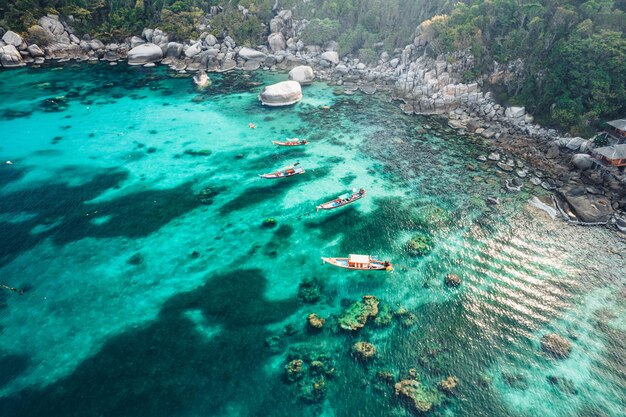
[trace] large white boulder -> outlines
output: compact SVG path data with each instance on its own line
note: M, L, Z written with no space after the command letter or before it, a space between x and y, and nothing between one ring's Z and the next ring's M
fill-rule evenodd
M239 54L240 57L246 60L263 60L268 56L264 53L250 48L244 47L240 49Z
M44 57L44 52L38 45L34 44L27 46L28 53L29 52L32 57Z
M22 37L16 33L12 31L9 30L3 35L2 40L8 45L12 45L16 47L20 47L22 45L23 41Z
M167 45L165 55L166 57L175 58L179 58L183 52L183 48L184 48L183 44L175 42L169 42Z
M525 114L525 108L523 107L508 107L505 112L505 116L509 118L515 118L515 119L523 117Z
M311 83L314 80L315 76L313 69L309 66L303 66L296 66L290 71L288 76L290 80L296 81L302 85L306 85Z
M593 160L591 156L587 154L576 154L572 156L572 162L578 169L582 170L586 170L592 167L593 165Z
M321 59L322 59L331 63L335 65L339 64L339 56L337 52L335 51L326 51L321 54Z
M298 102L302 99L302 92L300 83L296 81L285 81L265 87L259 96L259 99L263 105L274 106L284 106L294 104Z
M189 58L193 57L198 54L202 51L202 46L200 42L198 42L194 44L190 46L189 46L185 52L185 56Z
M5 67L9 68L13 67L17 67L25 65L23 61L22 57L14 45L6 45L1 47L0 48L0 64Z
M61 36L65 31L63 24L59 21L57 17L43 16L45 17L40 18L38 22L40 26L47 30L51 33L56 37Z
M268 43L272 52L277 53L275 52L284 51L286 48L286 42L284 37L282 33L278 32L279 33L273 33L268 36Z
M163 57L163 53L161 48L159 46L152 43L144 43L146 44L139 45L131 49L128 53L128 65L143 65L147 63L156 62L160 61Z
M212 34L208 34L204 39L204 43L208 46L215 46L218 42L217 38L213 35Z
M130 41L131 45L131 48L135 48L135 47L145 43L147 42L142 38L137 36L133 36Z

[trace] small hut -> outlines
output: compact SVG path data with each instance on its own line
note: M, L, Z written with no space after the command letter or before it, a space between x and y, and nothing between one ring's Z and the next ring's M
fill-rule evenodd
M609 125L608 133L620 140L626 140L626 119L618 119L611 121L607 122L608 127Z
M619 145L615 145L598 148L597 147L594 151L595 156L600 160L612 166L618 167L622 167L626 166L626 144L621 144Z

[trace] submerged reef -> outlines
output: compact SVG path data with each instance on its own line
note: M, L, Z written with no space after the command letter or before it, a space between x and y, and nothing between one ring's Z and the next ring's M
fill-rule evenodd
M375 296L369 295L364 295L361 300L354 303L346 310L342 313L338 320L339 322L339 327L344 330L351 331L359 330L364 327L368 319L376 317L378 313L379 300Z

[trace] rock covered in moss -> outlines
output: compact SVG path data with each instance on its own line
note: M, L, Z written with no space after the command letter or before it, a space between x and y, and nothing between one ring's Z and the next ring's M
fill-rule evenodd
M393 313L389 304L385 303L379 304L378 313L374 319L374 325L381 327L388 326L391 322L393 318Z
M405 379L395 384L395 395L399 397L412 411L423 413L427 412L440 403L440 399L436 391L427 388L417 380L413 379Z
M447 274L444 279L444 282L446 286L451 287L456 287L460 286L462 281L461 280L460 276L456 274Z
M312 313L307 316L307 322L310 329L315 330L320 330L322 329L324 325L326 320L323 318L314 313Z
M453 394L455 391L458 385L459 381L455 376L449 376L449 377L440 381L438 385L439 389L444 392L448 394Z
M375 317L378 313L378 308L379 300L374 296L370 295L362 296L362 300L354 303L345 311L342 314L339 318L339 325L342 330L353 331L363 328L370 317Z
M304 363L302 359L294 359L289 362L285 367L285 376L288 382L294 382L302 378L304 374L303 371L303 367Z
M563 337L555 333L548 333L542 337L541 342L541 347L543 351L556 358L563 359L569 357L571 352L572 348L571 342Z
M297 296L298 300L304 303L314 303L320 300L321 296L321 283L314 278L304 278L299 285L298 292Z
M360 341L355 343L352 347L352 354L358 359L362 361L366 361L372 359L376 354L376 349L374 345L368 342Z
M431 251L433 245L432 240L429 236L424 234L420 234L415 236L411 239L405 244L405 249L407 253L411 256L423 256L427 254Z

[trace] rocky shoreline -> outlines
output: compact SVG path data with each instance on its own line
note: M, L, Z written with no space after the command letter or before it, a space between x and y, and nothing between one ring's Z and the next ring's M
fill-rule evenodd
M154 66L159 63L179 73L222 72L238 69L244 70L289 71L289 79L306 86L315 78L343 88L347 95L359 90L366 94L382 92L399 101L401 109L408 114L440 114L447 117L450 127L481 136L492 142L492 154L481 156L480 162L496 164L507 176L503 187L510 192L517 192L523 187L542 187L555 193L553 201L543 201L566 221L577 224L615 225L622 231L626 230L626 178L622 173L599 169L588 154L594 147L593 141L570 137L535 124L522 107L504 107L495 102L490 93L483 91L487 78L471 83L462 82L462 74L473 67L473 57L469 51L460 51L451 56L431 57L426 53L430 41L427 21L418 26L413 43L392 53L380 52L378 63L368 65L354 58L339 56L339 44L332 41L325 45L305 45L299 36L309 22L295 19L290 10L281 10L269 23L270 33L266 44L252 48L238 45L229 35L220 40L205 31L197 39L183 43L170 41L169 36L161 30L145 28L140 36L134 36L121 43L106 44L85 34L79 39L72 27L55 15L44 16L28 32L29 39L36 39L44 44L27 43L21 35L0 28L0 66L7 68L42 64L47 61L108 61L112 65L125 60L131 65ZM508 76L506 68L489 78ZM211 14L203 22L203 28L210 24ZM292 97L289 102L299 101Z

